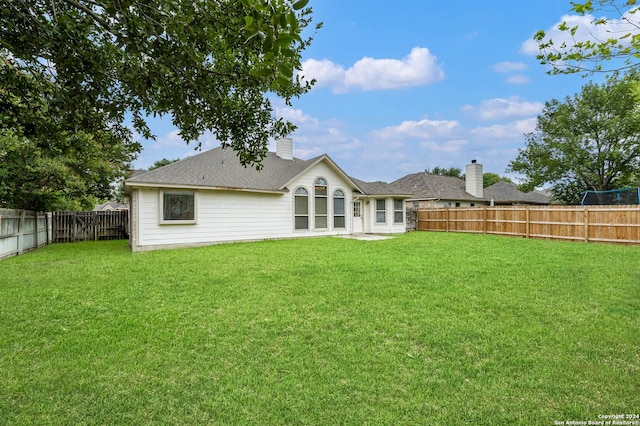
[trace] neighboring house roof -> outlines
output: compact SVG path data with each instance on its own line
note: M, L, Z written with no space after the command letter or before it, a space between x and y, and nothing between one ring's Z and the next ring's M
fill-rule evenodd
M405 176L391 183L392 186L403 193L413 194L413 199L420 200L454 200L478 202L486 202L487 198L481 198L475 197L467 192L465 188L465 181L459 178L428 173L420 172Z
M353 185L353 189L364 194L369 194L373 191L378 195L400 195L393 192L393 188L382 182L377 182L370 184L350 177L343 172L331 158L326 155L321 155L308 160L302 160L295 157L291 160L279 158L274 152L267 153L262 162L262 170L257 170L253 167L245 167L241 165L235 152L231 148L224 149L219 147L147 172L137 173L125 181L126 186L180 187L251 191L252 192L274 192L281 193L289 190L288 186L299 175L306 170L323 161L327 162L331 167L347 181ZM375 191L384 191L379 193Z
M525 193L518 190L515 184L504 181L500 181L484 189L484 197L493 199L495 203L508 204L550 204L550 198L542 193L537 191Z
M94 207L93 211L109 211L122 210L126 210L130 207L126 204L115 201L108 201L108 202L98 205Z

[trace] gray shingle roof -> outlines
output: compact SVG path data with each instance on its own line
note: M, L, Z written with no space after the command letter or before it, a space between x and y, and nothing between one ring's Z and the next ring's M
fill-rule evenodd
M368 195L379 195L400 196L404 196L408 198L411 196L412 192L403 192L396 187L390 184L381 181L371 182L365 182L355 178L350 178Z
M444 176L429 173L421 172L405 176L389 184L404 193L413 194L413 199L431 199L450 200L473 201L487 201L487 199L475 197L465 191L465 181L456 177Z
M263 160L263 168L259 171L252 167L245 167L241 165L233 149L223 149L219 147L147 172L137 174L126 180L127 185L143 184L148 185L155 185L188 186L265 191L283 191L285 186L290 180L323 157L321 156L306 160L297 159L285 160L269 152Z
M269 152L263 160L263 168L259 171L251 167L243 167L232 149L216 148L150 171L137 173L125 181L127 186L143 185L148 186L172 186L197 187L259 191L273 191L282 192L287 190L286 186L290 181L309 167L323 160L327 161L349 180L354 184L354 190L369 195L392 195L401 196L406 193L398 192L395 187L383 182L368 183L348 176L326 155L318 156L308 160L297 159L287 160L278 157L275 153Z
M542 193L536 191L525 193L518 190L515 184L503 181L500 181L484 189L484 194L485 198L492 198L497 203L520 204L550 204L550 198Z

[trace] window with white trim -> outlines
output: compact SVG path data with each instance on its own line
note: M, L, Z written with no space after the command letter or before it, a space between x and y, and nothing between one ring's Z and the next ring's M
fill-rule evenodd
M403 223L404 221L403 206L403 202L402 200L394 199L394 223L399 224Z
M354 201L353 204L353 217L357 217L357 218L361 217L361 201Z
M376 223L386 223L386 200L384 199L377 199L376 202Z
M294 225L295 229L309 229L309 223L308 191L304 188L301 187L296 189L294 196Z
M333 194L333 224L334 228L345 228L345 198L343 190L336 190Z
M161 223L166 224L195 224L197 219L197 209L196 196L194 191L160 191L160 211Z
M327 181L323 178L318 178L315 182L314 190L315 204L315 229L322 229L327 228L328 200L327 191Z

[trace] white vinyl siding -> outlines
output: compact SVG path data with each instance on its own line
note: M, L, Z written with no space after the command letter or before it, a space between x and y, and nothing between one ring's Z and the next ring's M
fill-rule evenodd
M327 180L327 194L333 194L338 188L345 192L345 206L352 203L351 187L328 163L322 162L300 175L286 186L290 189L281 194L255 193L236 191L194 190L197 201L197 223L190 226L166 224L160 224L159 193L162 189L154 188L136 188L135 222L136 238L132 243L134 251L185 246L201 245L231 241L242 241L324 235L337 235L351 232L351 221L346 221L344 228L335 228L333 223L327 224L327 228L317 228L315 224L315 206L311 206L313 201L309 199L310 213L308 217L309 229L295 229L295 206L294 193L297 188L314 188L316 179L321 176ZM333 212L333 197L327 199L327 212Z
M395 203L393 198L379 199L372 198L363 204L362 214L364 218L364 232L369 233L379 233L383 234L402 233L406 232L406 226L404 221L395 224ZM385 222L379 222L378 219L381 219L382 214L378 214L382 212L385 216ZM402 201L402 215L404 216L405 212L404 205L404 201ZM390 212L394 212L392 217Z
M286 195L270 194L255 194L226 191L198 191L198 223L188 227L182 225L160 224L157 190L140 189L140 206L139 245L198 244L209 242L218 242L274 238L279 238L291 234L292 199Z

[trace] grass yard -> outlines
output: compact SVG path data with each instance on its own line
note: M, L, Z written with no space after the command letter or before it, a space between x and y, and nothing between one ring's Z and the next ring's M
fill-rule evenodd
M0 262L0 424L408 424L551 424L562 421L599 420L598 415L640 414L640 247L557 242L477 235L415 232L379 242L326 238L219 245L204 248L131 254L125 241L59 244Z

